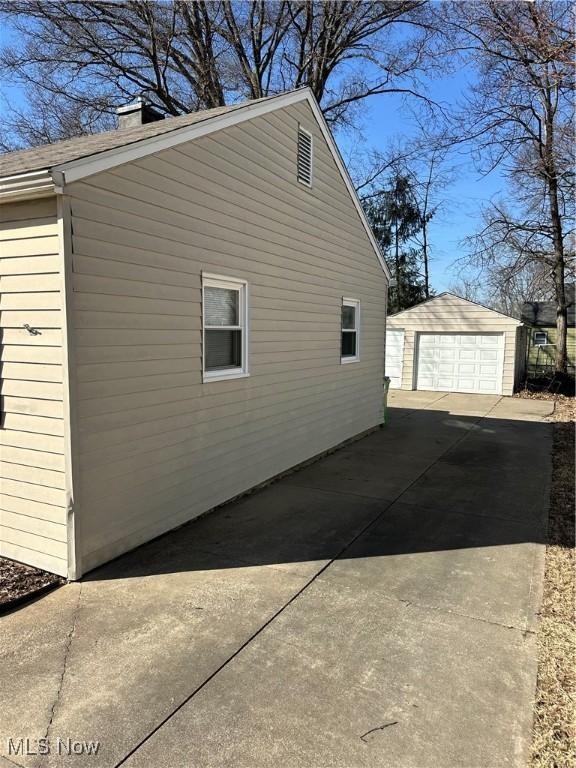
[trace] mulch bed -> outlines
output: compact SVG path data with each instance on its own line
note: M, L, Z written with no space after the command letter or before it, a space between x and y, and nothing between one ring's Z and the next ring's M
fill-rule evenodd
M24 564L0 557L0 613L6 612L27 602L56 587L65 583L65 579L61 577Z
M574 609L576 594L575 506L574 461L576 405L573 397L557 395L531 393L523 395L536 399L553 399L555 403L554 415L553 464L543 597L537 638L538 658L538 671L530 767L535 768L576 768L576 722L574 714L576 703L576 673L574 663L576 648L576 623Z

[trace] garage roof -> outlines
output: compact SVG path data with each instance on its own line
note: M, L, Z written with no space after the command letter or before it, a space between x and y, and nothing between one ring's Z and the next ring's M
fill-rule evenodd
M390 318L394 317L395 318L420 309L425 305L430 305L445 297L449 296L456 299L463 304L481 308L487 312L489 312L499 316L507 318L514 323L518 325L522 324L521 320L512 316L506 314L490 308L477 302L462 298L456 294L449 292L443 292L437 296L432 297L409 308L393 314L389 315Z

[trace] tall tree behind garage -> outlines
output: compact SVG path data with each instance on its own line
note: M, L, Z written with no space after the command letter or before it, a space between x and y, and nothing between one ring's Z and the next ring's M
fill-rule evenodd
M511 275L537 263L545 267L553 286L557 309L557 342L555 366L557 372L566 372L567 313L566 309L565 278L574 258L574 155L573 132L574 104L574 5L568 0L458 3L441 6L439 12L444 14L445 28L452 33L465 61L472 59L479 74L472 93L454 122L454 142L472 138L483 170L500 167L510 184L508 199L491 203L484 211L484 227L474 239L472 258L480 265L504 265Z
M405 169L395 169L385 186L368 193L362 200L364 209L377 240L386 258L394 278L394 284L390 287L389 306L389 313L395 313L413 306L429 297L429 288L424 276L426 254L422 242L417 240L435 212L424 212L415 190L415 182Z

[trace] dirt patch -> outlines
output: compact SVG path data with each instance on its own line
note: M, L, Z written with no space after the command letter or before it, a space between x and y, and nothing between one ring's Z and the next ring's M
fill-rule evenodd
M576 768L576 723L574 715L576 700L576 674L574 664L576 645L576 625L574 611L576 592L575 574L576 558L574 546L575 538L574 512L575 508L574 458L576 405L574 398L538 393L521 394L536 399L554 399L555 409L551 419L554 423L553 464L543 599L537 638L538 654L538 674L530 768Z
M56 575L4 558L0 558L0 612L7 610L25 600L50 587L65 583L64 579Z

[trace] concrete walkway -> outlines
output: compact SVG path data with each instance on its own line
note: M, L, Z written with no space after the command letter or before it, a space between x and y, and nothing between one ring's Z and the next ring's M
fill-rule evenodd
M168 535L0 620L0 765L128 766L132 768L336 768L490 768L526 765L536 668L534 633L542 583L545 521L549 489L551 433L548 403L494 397L395 392L386 427L248 497ZM50 739L50 756L9 754L8 738ZM69 740L101 742L97 755L65 756Z

